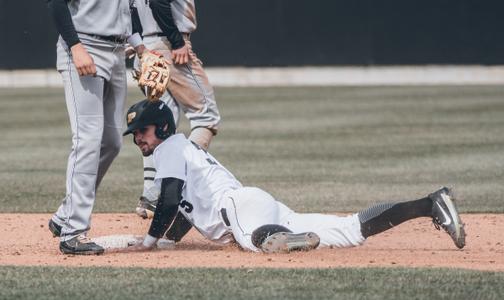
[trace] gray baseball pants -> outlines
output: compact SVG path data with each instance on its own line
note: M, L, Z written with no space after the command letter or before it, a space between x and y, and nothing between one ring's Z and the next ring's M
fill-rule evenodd
M79 35L81 40L96 64L97 70L97 76L79 76L72 61L71 53L62 40L57 43L57 67L62 77L64 84L66 105L68 111L72 135L72 148L67 162L66 183L66 195L57 211L53 216L52 220L62 227L60 241L66 241L86 232L90 229L91 215L95 200L98 186L122 146L123 113L126 96L126 72L123 45Z

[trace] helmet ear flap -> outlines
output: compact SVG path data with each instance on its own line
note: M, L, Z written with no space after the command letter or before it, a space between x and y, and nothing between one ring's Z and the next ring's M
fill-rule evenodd
M166 124L162 126L158 125L156 125L155 132L156 137L162 140L164 140L168 138L171 134L169 128L166 129L168 130L164 130L163 127L167 125L169 126L170 125Z

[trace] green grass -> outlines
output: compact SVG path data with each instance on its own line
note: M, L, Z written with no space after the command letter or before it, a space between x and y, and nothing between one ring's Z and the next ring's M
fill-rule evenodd
M303 212L357 211L375 202L418 198L443 185L455 186L459 198L459 209L464 212L504 212L504 86L447 87L306 87L284 88L218 88L216 92L223 120L219 134L212 143L211 152L246 185L262 187L294 209ZM70 146L70 132L62 89L0 89L0 127L3 131L0 147L0 212L54 212L64 195L66 161ZM102 183L94 212L131 212L141 191L143 178L141 157L129 137L124 140L123 150ZM140 98L139 90L131 89L128 104ZM183 122L181 130L187 132L187 122Z
M504 292L504 273L467 271L454 269L294 269L287 270L271 269L167 269L132 269L37 267L0 267L0 299L106 299L110 300L115 299L501 299Z

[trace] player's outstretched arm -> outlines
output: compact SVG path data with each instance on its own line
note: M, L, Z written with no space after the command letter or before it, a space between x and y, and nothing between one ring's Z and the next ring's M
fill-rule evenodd
M140 244L138 243L119 252L133 252L148 251L155 248L157 240L161 238L171 224L173 223L178 210L178 205L182 198L182 188L184 184L183 180L176 178L163 178L162 182L161 191L153 218L148 233Z

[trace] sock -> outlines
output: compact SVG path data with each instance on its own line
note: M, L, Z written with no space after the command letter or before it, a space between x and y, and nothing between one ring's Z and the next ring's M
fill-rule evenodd
M432 200L427 197L421 199L412 201L378 204L358 213L359 220L361 224L361 233L365 238L382 232L387 230L408 220L420 217L428 217L432 216Z

